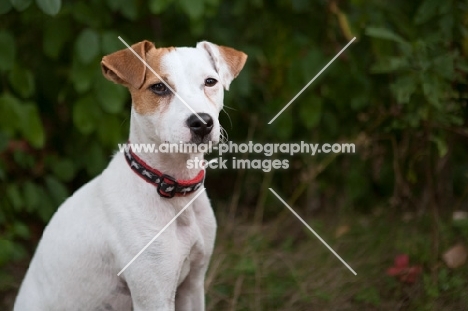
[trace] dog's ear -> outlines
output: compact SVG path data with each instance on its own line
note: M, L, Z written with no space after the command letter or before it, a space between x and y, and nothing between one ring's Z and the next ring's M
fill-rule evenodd
M104 56L101 62L101 66L103 74L107 79L113 82L127 86L131 86L137 89L141 87L145 80L146 66L130 49L126 48L126 49L118 51L106 56ZM146 53L154 47L153 43L145 40L145 41L140 42L133 45L130 47L144 60L146 60Z
M219 46L215 44L205 41L197 43L197 48L201 48L206 50L209 54L215 68L219 75L222 80L221 82L226 90L229 90L229 86L233 79L236 78L242 69L247 59L247 55L242 52L229 47L223 46Z

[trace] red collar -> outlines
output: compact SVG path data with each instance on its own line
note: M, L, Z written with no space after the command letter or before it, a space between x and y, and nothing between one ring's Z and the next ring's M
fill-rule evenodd
M177 180L171 176L164 174L158 170L151 167L135 154L133 152L129 146L125 151L125 157L130 168L139 176L147 182L154 185L157 189L158 194L162 197L167 198L171 198L175 196L184 196L194 192L200 188L204 181L205 171L201 170L192 180Z

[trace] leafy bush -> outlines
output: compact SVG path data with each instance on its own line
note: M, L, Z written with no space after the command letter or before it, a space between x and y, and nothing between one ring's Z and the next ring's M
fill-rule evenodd
M380 204L424 210L430 206L435 213L466 204L467 174L466 153L467 121L468 23L467 2L428 0L406 1L353 0L347 2L294 0L290 1L150 0L99 0L77 1L45 0L11 0L0 2L0 207L0 265L21 258L38 239L37 227L45 224L62 201L81 185L103 170L118 142L126 141L128 133L128 114L130 99L126 90L107 81L101 75L99 63L102 56L125 47L116 37L121 36L130 44L147 38L156 42L156 46L194 45L196 41L208 40L245 51L249 56L247 65L226 96L225 103L230 116L221 115L222 121L234 141L242 141L249 137L259 142L305 141L310 142L354 142L358 146L356 155L326 155L293 157L290 170L264 174L260 172L213 171L210 175L214 198L231 197L233 189L240 194L240 203L257 206L255 213L273 217L275 209L264 210L267 187L272 185L293 202L301 202L305 211L314 207L367 211ZM271 125L266 124L354 35L358 39ZM306 192L321 200L306 200ZM376 301L375 295L361 299Z

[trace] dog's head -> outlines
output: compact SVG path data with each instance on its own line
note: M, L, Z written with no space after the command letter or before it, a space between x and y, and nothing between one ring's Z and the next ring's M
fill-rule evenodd
M138 122L146 137L157 143L169 142L174 143L205 143L209 141L218 142L220 137L220 128L218 116L223 104L223 88L228 90L230 83L239 73L243 67L247 58L246 54L231 48L217 45L206 41L198 43L195 48L156 48L150 41L142 41L132 46L133 51L129 49L120 50L103 58L101 64L104 76L111 81L126 86L130 91L132 98L132 122Z

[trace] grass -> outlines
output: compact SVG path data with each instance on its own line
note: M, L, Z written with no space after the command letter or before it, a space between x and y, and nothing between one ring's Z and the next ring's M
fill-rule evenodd
M433 261L430 221L424 217L412 217L406 221L393 217L391 213L382 209L371 216L333 215L323 215L306 220L357 273L356 277L291 214L284 214L277 219L262 225L252 225L250 221L218 217L219 227L216 247L206 281L207 293L207 310L341 310L468 310L468 270L466 266L455 270L448 270L440 259L440 252ZM414 284L403 284L386 274L386 269L393 265L394 256L404 252L410 256L410 264L423 265L423 273ZM440 238L441 251L450 246L459 236L456 230L441 223Z
M434 252L431 234L434 228L429 217L407 214L401 217L386 209L376 208L372 215L325 213L304 218L310 226L358 273L356 277L311 233L286 208L274 219L261 225L255 223L249 218L229 218L226 207L217 207L218 227L217 242L205 283L208 311L223 310L231 311L272 310L304 311L317 310L323 311L370 310L432 310L468 311L468 264L454 270L448 269L441 260L441 253L457 242L468 240L468 226L454 227L448 222L440 221L438 230L439 248ZM0 268L3 281L0 291L0 310L11 310L15 294L27 265L27 260ZM393 265L394 256L402 253L409 254L411 264L423 265L423 272L414 284L403 284L386 274L386 269Z

